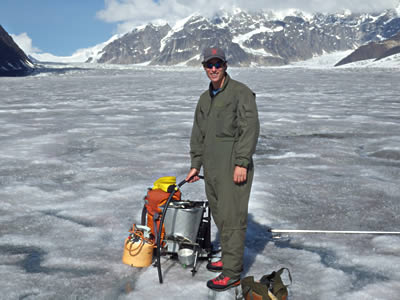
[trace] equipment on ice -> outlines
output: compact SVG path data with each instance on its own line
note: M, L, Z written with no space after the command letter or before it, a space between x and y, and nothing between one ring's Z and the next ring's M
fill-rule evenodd
M123 258L122 259L123 263L127 264L134 267L146 267L151 265L153 257L154 247L154 239L150 235L150 228L146 226L136 225L134 224L131 229L129 237L125 239L124 246Z
M180 189L187 181L185 180L176 185L176 177L169 176L160 178L155 182L153 188L149 189L144 199L145 203L143 208L141 221L142 227L137 225L133 227L139 230L144 228L149 235L149 238L142 238L143 242L138 238L134 239L128 238L125 243L123 262L134 267L143 267L149 265L149 256L146 251L151 248L156 260L154 265L158 268L159 283L163 283L160 256L169 255L173 258L177 257L179 261L184 267L191 266L192 277L196 272L197 263L199 258L211 259L212 250L211 239L211 217L207 201L200 201L182 200ZM135 256L144 258L147 263L140 264ZM154 259L152 254L151 261Z
M242 279L241 282L242 291L244 300L287 300L288 294L288 287L292 282L292 278L289 269L285 268L281 268L280 270L271 272L271 274L263 275L259 281L255 281L253 276L248 276ZM289 285L285 285L281 277L282 273L286 270L287 271L287 275L290 281Z

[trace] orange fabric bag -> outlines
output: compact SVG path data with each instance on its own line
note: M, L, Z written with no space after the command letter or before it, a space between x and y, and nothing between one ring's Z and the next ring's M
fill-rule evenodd
M161 220L161 216L163 211L163 207L166 203L170 195L171 194L160 189L149 189L149 190L145 198L145 205L147 212L147 226L151 228L151 233L154 238L157 238L157 230L159 226ZM179 189L173 196L172 199L177 201L181 200L181 193ZM163 240L165 233L165 229L163 224L161 235L161 241Z

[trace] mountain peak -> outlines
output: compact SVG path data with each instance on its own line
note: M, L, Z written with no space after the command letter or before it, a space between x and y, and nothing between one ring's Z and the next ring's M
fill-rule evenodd
M207 18L197 13L191 15L179 21L171 28L168 24L163 27L152 25L142 26L140 30L135 30L121 38L116 40L103 49L103 56L97 61L111 63L146 63L160 65L168 65L183 64L190 65L199 64L201 52L205 47L218 46L225 48L230 65L244 66L251 65L282 65L311 58L326 53L349 50L372 41L377 41L386 39L400 31L400 18L387 11L381 14L355 14L348 10L335 14L324 14L320 13L311 15L298 10L290 10L281 15L276 12L251 12L233 8L231 12L223 9L213 16Z
M0 24L0 76L20 76L29 74L33 69L33 65L30 59L26 55L19 47L12 38Z

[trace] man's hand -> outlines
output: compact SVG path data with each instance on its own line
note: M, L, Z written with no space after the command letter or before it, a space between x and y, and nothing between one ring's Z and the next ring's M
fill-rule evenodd
M237 184L240 184L246 182L247 178L247 168L242 167L238 166L235 166L233 177L233 181Z
M199 170L195 169L197 168L192 168L189 172L185 180L190 183L192 183L198 181L200 179L198 175L199 174Z

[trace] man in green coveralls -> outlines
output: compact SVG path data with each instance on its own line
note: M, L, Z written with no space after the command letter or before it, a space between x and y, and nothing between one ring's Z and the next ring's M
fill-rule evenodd
M209 89L201 95L196 108L190 144L191 168L185 180L191 182L197 181L200 169L203 165L204 173L206 194L209 202L211 212L220 234L222 256L220 261L208 263L207 270L221 272L219 276L207 282L209 288L215 290L224 290L240 284L240 275L243 269L243 260L247 222L249 197L254 173L254 167L252 157L255 151L259 133L259 123L255 95L247 86L230 78L226 71L227 65L224 51L219 48L206 48L204 52L203 67L210 81Z

